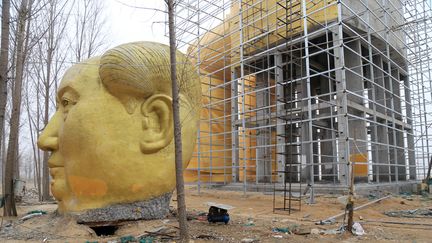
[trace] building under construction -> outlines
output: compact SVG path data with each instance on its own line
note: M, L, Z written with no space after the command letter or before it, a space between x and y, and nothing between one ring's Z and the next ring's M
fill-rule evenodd
M178 2L176 24L179 47L188 52L199 71L202 80L203 104L200 128L195 155L186 172L186 179L200 186L217 186L236 187L245 191L281 191L290 203L307 191L309 198L313 202L313 193L319 190L346 190L352 182L359 188L378 188L391 187L397 190L425 177L431 153L428 135L431 131L431 45L429 32L432 26L430 2L426 0L296 0L288 1L266 0L184 0ZM284 198L283 209L287 205Z

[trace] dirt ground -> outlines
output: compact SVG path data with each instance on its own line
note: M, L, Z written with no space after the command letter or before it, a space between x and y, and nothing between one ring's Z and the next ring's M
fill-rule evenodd
M393 195L389 198L355 212L354 220L363 226L366 235L354 236L350 233L332 234L330 230L338 229L342 224L343 218L339 218L334 225L318 225L314 223L344 211L344 206L337 200L337 196L329 195L317 195L315 204L307 205L306 201L303 202L301 211L295 212L289 215L285 212L273 212L273 195L265 195L261 193L248 193L205 189L198 194L195 187L187 187L187 205L191 238L196 242L336 242L432 242L432 216L420 218L403 218L386 216L383 212L391 210L432 209L432 196L426 195ZM49 204L42 204L38 202L33 193L29 192L18 206L18 218L2 218L0 237L0 242L122 242L128 242L132 237L147 236L147 242L175 241L175 236L178 232L178 224L173 214L162 220L142 221L130 222L121 226L116 230L114 235L106 236L97 236L95 232L87 226L76 224L72 218L59 216L55 212L57 205L53 203ZM213 202L231 205L233 209L229 210L230 220L229 224L211 224L206 221L205 213L208 209L207 202ZM29 219L24 221L20 219L32 210L45 210L47 214ZM362 197L356 198L355 205L359 206L384 195L369 195L369 197ZM176 204L173 199L172 205L174 209ZM281 201L281 197L276 197L277 201ZM299 231L305 235L298 235ZM385 223L375 221L387 221Z

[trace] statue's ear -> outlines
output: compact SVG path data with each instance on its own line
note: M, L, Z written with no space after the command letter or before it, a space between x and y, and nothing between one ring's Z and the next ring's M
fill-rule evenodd
M156 152L165 147L170 143L173 137L173 123L172 102L172 98L166 95L160 94L156 94L146 99L141 106L141 112L143 116L142 126L144 133L143 137L141 138L140 147L142 152L147 154Z

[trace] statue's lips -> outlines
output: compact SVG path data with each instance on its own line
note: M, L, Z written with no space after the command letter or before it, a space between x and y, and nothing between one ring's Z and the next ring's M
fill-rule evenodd
M50 169L50 174L53 180L58 179L64 178L64 168L63 163L58 156L58 153L53 152L48 161L48 166Z
M63 160L61 156L58 152L59 151L53 151L53 152L50 157L48 161L48 167L51 168L64 167L64 165Z
M50 174L53 180L57 179L62 179L61 173L62 174L64 175L64 167L51 167L50 170ZM61 178L58 178L59 176Z

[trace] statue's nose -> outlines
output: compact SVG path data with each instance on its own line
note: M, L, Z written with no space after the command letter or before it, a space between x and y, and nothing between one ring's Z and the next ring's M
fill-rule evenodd
M45 151L53 151L58 149L58 133L59 123L58 114L56 113L51 119L41 134L39 138L37 143L39 148Z

